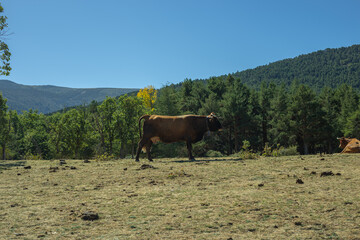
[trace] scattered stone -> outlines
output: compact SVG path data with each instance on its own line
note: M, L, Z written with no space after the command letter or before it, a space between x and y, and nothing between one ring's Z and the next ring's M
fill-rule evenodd
M90 163L91 162L87 159L86 159L82 162L86 163Z
M92 221L97 220L99 219L99 215L97 213L91 212L84 212L83 214L82 212L81 219L83 220Z
M331 212L335 210L336 210L336 208L332 208L324 211L327 212Z
M136 197L139 195L137 194L132 194L128 195L129 198Z
M324 158L319 159L322 161L323 161L326 159Z
M144 164L142 165L141 166L138 170L151 169L149 168L156 169L156 168L151 165L147 164Z
M153 180L148 183L152 185L157 185L156 181L154 180Z
M257 230L252 228L247 230L250 232L255 232Z
M22 174L18 173L16 174L19 176Z
M277 229L279 227L276 225L273 227Z
M31 166L24 166L24 169L31 169Z
M296 180L296 183L299 184L304 184L303 180L299 178L299 179Z
M262 183L258 184L258 187L263 187L264 185L265 184Z
M347 201L344 202L345 205L349 205L353 204L353 202Z
M302 226L302 223L300 222L295 222L295 225L298 226Z
M322 172L320 176L320 177L327 176L334 176L334 173L332 171L328 171L326 172Z
M50 167L49 170L49 172L55 172L60 169L57 167Z
M308 168L304 167L304 170L310 170Z
M318 174L314 171L312 171L311 174L315 175Z
M65 160L58 160L60 161L60 165L66 165L67 164Z
M341 173L336 173L337 176L341 176Z
M127 168L122 169L125 171L127 171Z
M18 205L20 204L16 203L9 206L13 208L14 207L20 206Z
M76 167L72 166L69 168L73 170L78 169Z

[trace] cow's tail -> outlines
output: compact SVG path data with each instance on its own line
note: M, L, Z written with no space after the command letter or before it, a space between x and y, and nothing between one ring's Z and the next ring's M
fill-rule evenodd
M144 115L140 117L138 121L139 131L140 138L142 138L141 129L141 120L143 119L148 120L150 117L150 115Z
M150 117L150 115L144 115L140 117L138 121L139 131L140 139L142 138L141 129L141 123L142 119L148 120ZM146 146L143 146L142 149L143 152L146 153Z

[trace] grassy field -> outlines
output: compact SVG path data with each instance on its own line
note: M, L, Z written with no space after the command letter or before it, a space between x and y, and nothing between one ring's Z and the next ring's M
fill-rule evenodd
M161 239L352 239L360 239L360 155L314 155L246 160L226 158L207 158L192 162L182 159L156 159L151 163L144 159L137 163L132 160L97 161L91 160L88 164L81 160L66 160L66 164L60 165L60 160L48 161L43 160L19 161L0 161L0 239ZM98 213L99 219L91 221L82 219L86 212Z

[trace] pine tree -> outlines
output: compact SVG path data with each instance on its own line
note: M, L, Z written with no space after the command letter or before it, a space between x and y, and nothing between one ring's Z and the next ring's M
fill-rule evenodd
M304 85L300 85L295 91L291 92L291 103L289 107L290 128L290 132L296 136L296 140L300 149L300 153L307 154L315 151L316 144L318 143L324 131L323 127L325 124L324 117L324 113L321 108L321 105L317 101L315 93L308 87Z

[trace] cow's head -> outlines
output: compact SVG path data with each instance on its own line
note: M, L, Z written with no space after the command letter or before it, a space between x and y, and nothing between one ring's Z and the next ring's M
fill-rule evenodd
M218 119L215 115L216 114L212 113L211 114L207 116L208 122L208 127L210 131L217 131L222 129L222 126Z
M340 142L339 148L340 148L344 149L346 146L351 140L351 138L350 138L340 137L342 138L337 138Z

